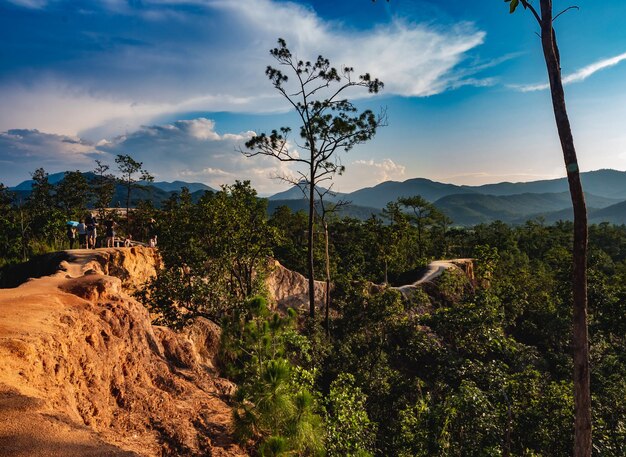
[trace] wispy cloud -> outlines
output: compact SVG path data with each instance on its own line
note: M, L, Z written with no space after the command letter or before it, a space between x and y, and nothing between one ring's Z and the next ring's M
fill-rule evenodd
M485 85L490 81L474 79L475 72L468 72L465 60L469 52L484 42L486 34L471 23L461 22L444 27L394 18L365 31L322 18L312 8L294 2L271 0L145 0L141 2L102 0L90 4L96 20L81 23L84 28L78 35L53 17L74 6L69 0L55 0L55 7L43 10L51 19L35 38L29 37L28 16L22 17L23 25L12 29L11 41L34 52L20 55L20 59L7 59L8 65L15 65L0 82L0 100L10 100L11 113L0 113L0 130L25 126L72 135L105 124L112 124L118 133L137 128L161 116L194 111L263 112L288 109L265 78L264 68L273 62L268 52L279 36L285 38L297 56L311 59L322 53L338 66L348 64L358 73L368 72L385 82L385 94L420 97L433 95L464 85ZM25 6L45 6L45 0L13 0ZM64 43L63 48L41 48L41 42Z
M563 77L563 83L568 84L576 82L580 82L585 80L597 72L614 66L626 60L626 53L624 53L611 58L601 60L584 67L573 73ZM543 84L519 85L511 85L511 87L522 92L531 92L549 89L549 84Z
M406 179L406 167L389 158L380 158L376 160L372 159L366 160L354 160L347 164L345 174L334 178L336 185L332 188L336 191L345 192L353 191L360 188L373 186L385 181L393 180L400 181Z
M39 9L42 8L48 4L47 0L8 0L8 2L20 6L27 8L35 9Z

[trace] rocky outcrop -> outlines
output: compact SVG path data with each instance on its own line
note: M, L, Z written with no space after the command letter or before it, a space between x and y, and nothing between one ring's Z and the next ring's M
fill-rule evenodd
M25 456L131 456L190 455L237 456L246 454L231 440L231 410L225 401L234 385L218 376L214 360L219 343L219 328L208 320L199 319L182 333L151 325L148 311L127 293L153 274L159 263L154 250L137 247L117 250L71 251L56 274L28 281L15 289L0 289L0 455Z
M269 274L266 280L266 285L269 295L270 301L280 310L285 310L288 308L294 308L301 311L307 311L309 306L308 285L308 279L301 274L290 270L281 265L278 261L272 260L269 267ZM325 302L325 283L321 281L315 281L314 287L316 307L321 308Z
M157 250L143 247L131 247L129 248L112 248L93 250L77 250L69 251L68 263L80 264L82 269L86 271L90 270L98 274L112 276L120 279L125 290L131 292L139 288L156 274L161 265L161 260Z

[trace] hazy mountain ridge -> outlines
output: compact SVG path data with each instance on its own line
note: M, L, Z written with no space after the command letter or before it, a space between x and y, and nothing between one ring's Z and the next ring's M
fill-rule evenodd
M547 217L551 214L568 209L571 205L569 193L564 192L560 193L548 193L536 194L530 193L502 196L474 194L461 194L447 196L434 202L435 206L443 211L459 225L470 225L498 220L505 222L514 223L541 216ZM587 205L591 208L604 208L614 205L620 201L586 193Z
M152 202L155 207L159 207L175 193L179 193L183 187L187 187L192 195L192 199L195 203L206 191L216 192L214 189L202 183L189 183L182 181L166 182L168 181L150 182L140 181L137 184L143 187L133 189L131 200L131 206L134 207L142 200L148 200ZM115 206L124 207L126 199L126 190L123 184L117 182L115 186L115 191L110 206L117 207ZM32 189L33 180L26 180L15 186L8 189L15 192L18 197L25 198L29 195ZM64 177L66 172L61 172L48 175L48 181L52 184L58 184ZM89 181L93 180L96 176L93 172L83 172L82 175Z
M459 225L469 225L500 220L511 223L521 223L530 218L543 217L548 222L572 218L570 209L571 203L566 178L516 183L506 182L476 186L462 186L434 181L423 178L415 178L402 182L390 181L342 195L342 199L351 202L351 209L359 219L364 215L378 214L386 204L399 198L420 195L444 211ZM598 170L581 174L586 193L591 222L606 221L619 224L626 220L626 205L619 206L626 198L626 172L614 170ZM299 188L293 188L270 197L270 201L279 200L294 210L302 209L306 206L295 203L304 198Z
M183 187L187 187L191 193L201 190L215 191L216 190L203 183L191 183L177 180L170 182L166 181L150 182L139 182L138 184L156 188L166 192L179 192ZM30 191L34 180L26 180L9 189L13 191ZM63 180L66 172L48 174L48 181L52 184L56 184ZM83 172L82 175L89 181L97 176L92 172Z
M373 215L381 215L382 210L376 208L349 204L339 208L338 213L339 217L349 217L362 220L365 220L369 218ZM308 211L308 201L304 199L296 199L274 200L268 199L268 207L267 211L270 215L274 213L279 206L288 206L293 212L302 211Z
M343 200L351 203L339 211L340 216L365 220L373 214L380 215L386 204L399 198L420 195L440 208L458 225L470 225L498 220L515 224L539 217L549 223L572 219L571 205L566 178L516 183L506 182L476 186L463 186L438 182L423 178L414 178L402 182L388 181L349 193L328 194L328 202ZM598 170L581 174L585 188L590 221L595 223L605 221L617 224L626 223L626 172L614 170ZM191 192L195 202L208 190L214 190L203 183L170 182L162 181L144 184L144 189L134 189L130 206L135 206L140 200L149 200L157 207L183 187L187 187ZM295 211L307 209L306 198L299 187L294 187L268 197L268 213L273 213L278 206L285 205ZM125 206L125 190L121 184L117 184L112 206ZM12 188L21 197L25 197L30 193L32 180L27 180ZM50 183L57 183L62 180L65 173L49 174ZM93 173L87 172L83 175L88 179L95 177Z

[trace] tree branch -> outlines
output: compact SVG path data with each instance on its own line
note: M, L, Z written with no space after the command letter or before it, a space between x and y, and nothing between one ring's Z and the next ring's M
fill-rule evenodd
M552 20L553 23L562 15L568 11L571 10L576 9L574 10L579 10L581 9L577 6L569 6L554 16Z
M529 9L534 16L540 26L541 26L542 22L541 18L536 9L530 4L528 0L521 0L522 5L525 9Z

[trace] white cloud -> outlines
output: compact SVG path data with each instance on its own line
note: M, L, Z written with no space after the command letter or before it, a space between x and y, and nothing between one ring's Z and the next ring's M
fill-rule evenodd
M0 132L0 148L3 158L14 157L17 159L24 158L35 158L43 160L66 160L83 162L87 161L89 155L95 153L94 145L77 137L71 136L44 133L35 129L31 130L25 129L14 129L4 132Z
M8 0L9 2L19 6L25 7L27 8L38 9L42 8L47 5L48 1L46 0Z
M116 0L102 1L109 14L123 19L136 14L136 21L161 20L164 27L132 26L132 32L120 25L108 35L87 30L77 44L93 43L91 52L53 62L44 72L16 71L0 83L0 98L13 109L0 111L0 131L22 126L67 134L74 134L105 125L99 132L106 136L132 130L161 116L196 111L263 112L286 111L289 107L274 91L264 74L265 67L273 62L267 50L275 45L277 37L284 37L296 55L311 59L322 53L338 66L349 64L359 73L368 72L386 82L384 94L398 94L406 96L429 96L463 85L486 85L488 80L473 79L466 69L458 68L468 52L483 43L486 34L468 22L445 27L408 22L398 18L370 30L357 30L338 23L324 20L312 9L295 3L272 0L210 0L176 1L147 0L135 9L133 4ZM199 7L192 12L179 7L183 4L194 4ZM155 13L151 19L145 19L149 12ZM355 93L349 96L368 95Z
M563 84L569 84L586 80L588 78L597 72L614 66L626 60L626 53L624 53L611 58L604 59L586 66L571 74L567 75L562 78ZM535 84L531 85L512 85L511 87L522 92L530 92L550 89L549 88L549 84Z
M406 179L406 167L396 163L388 157L378 161L372 159L368 160L357 160L352 162L347 165L345 175L335 177L336 186L332 188L337 191L348 192L361 188L373 186L385 181L402 181Z
M43 133L36 130L12 130L0 133L0 181L12 186L28 177L27 172L43 166L50 173L75 169L86 171L93 169L94 159L98 158L115 169L114 159L117 154L129 154L160 180L200 181L215 188L239 180L250 180L260 194L272 194L289 186L277 177L296 179L298 170L293 166L265 156L246 157L240 151L254 132L218 133L214 120L197 118L190 120L181 120L166 124L145 126L126 134L96 142L92 142L76 137ZM374 185L384 181L405 179L405 167L388 158L378 160L354 160L348 164L345 175L335 177L336 190L345 191Z
M119 136L98 147L100 151L107 153L111 158L118 154L129 154L139 161L160 180L193 180L203 182L215 188L239 180L250 180L255 188L262 193L273 192L281 188L281 183L271 180L272 176L293 173L287 166L271 158L264 157L246 158L239 150L254 133L248 132L219 134L215 129L215 121L203 118L190 120L182 120L163 125L144 126L131 133Z
M92 168L94 159L101 156L93 144L77 137L44 133L37 130L14 129L0 133L0 161L4 164L0 168L0 181L10 185L15 185L28 177L27 173L31 172L40 167L44 167L48 172L57 172L75 169L87 170Z

